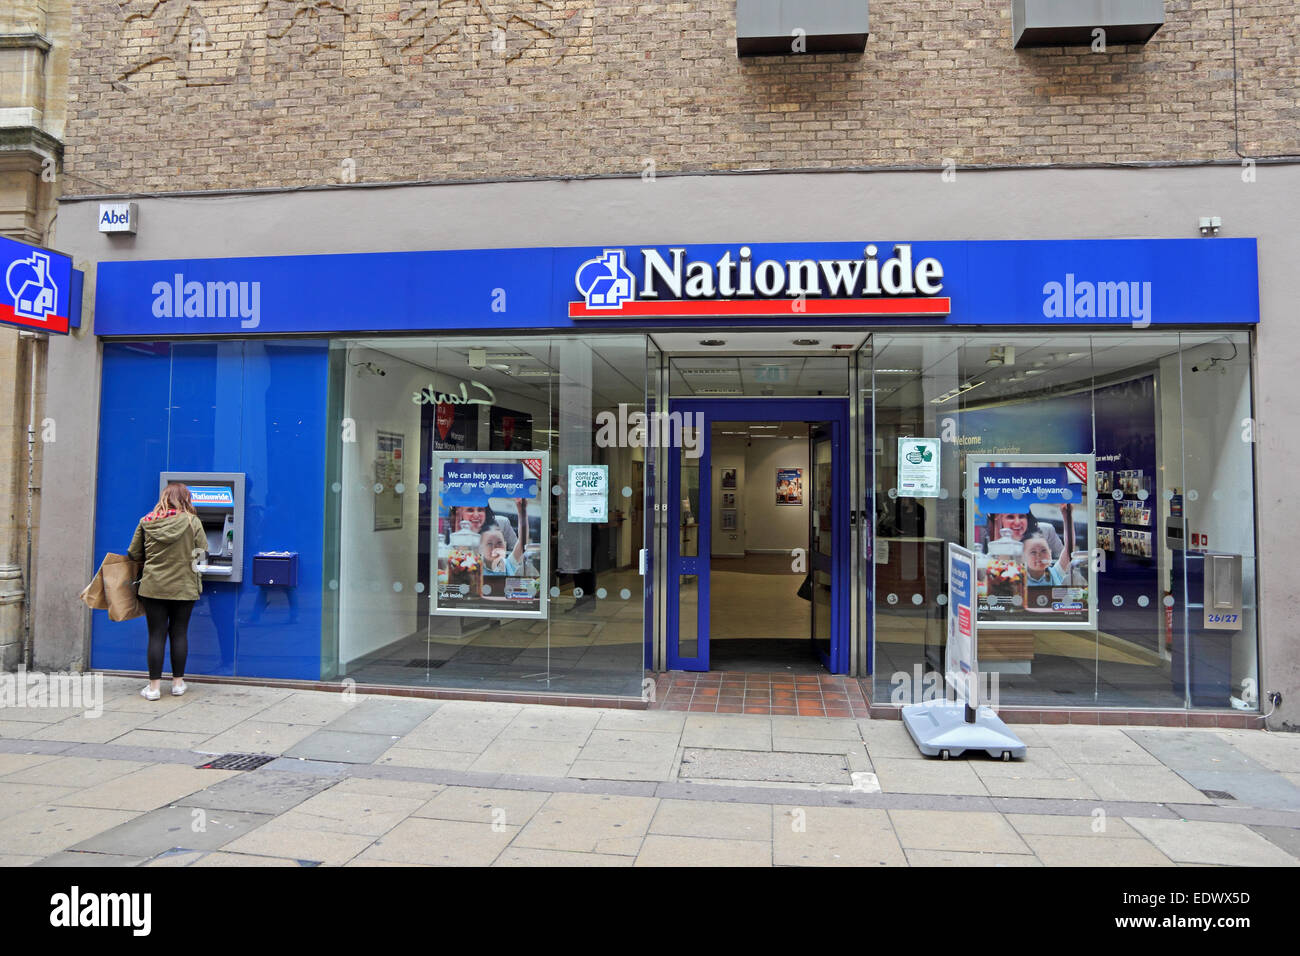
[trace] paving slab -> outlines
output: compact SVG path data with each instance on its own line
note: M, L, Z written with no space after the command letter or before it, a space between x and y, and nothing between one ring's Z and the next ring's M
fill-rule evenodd
M588 760L580 755L568 769L566 776L570 778L586 780L657 781L667 781L672 779L675 765L675 755L670 755L655 762L604 760Z
M285 826L303 830L345 833L376 837L381 836L403 821L426 802L420 799L376 794L347 792L332 788L313 796L280 815L277 820Z
M1261 772L1268 769L1250 757L1217 732L1209 730L1183 730L1132 728L1123 732L1153 755L1165 766L1176 770Z
M675 733L632 731L616 731L596 729L591 732L579 752L582 759L607 761L652 763L674 758L678 747L679 734Z
M1207 797L1172 770L1162 766L1106 765L1077 763L1072 765L1079 775L1098 795L1099 799L1157 803L1211 803Z
M1211 771L1184 769L1177 772L1193 787L1202 791L1214 791L1230 793L1237 805L1280 810L1300 811L1300 789L1279 773L1265 770L1258 772L1244 772L1239 770Z
M649 833L659 835L706 838L753 842L770 842L772 838L772 810L771 805L731 803L716 803L704 801L664 799L660 803L649 829Z
M441 784L389 778L368 778L355 776L343 779L332 786L331 792L347 793L372 794L413 799L426 802L446 788Z
M475 752L447 751L419 749L395 745L374 762L374 766L388 766L433 769L457 770L466 771L481 754ZM406 744L406 738L402 739L401 744Z
M1161 761L1119 727L1059 725L1045 725L1035 728L1042 746L1051 750L1067 764L1079 763L1116 765L1159 766ZM1014 726L1013 731L1020 735L1020 727Z
M454 820L410 818L399 825L363 852L360 859L410 863L432 866L490 866L520 830L516 827Z
M227 844L222 848L227 852L244 853L340 866L359 854L373 841L373 837L342 832L296 829L273 820Z
M850 785L852 781L848 764L843 755L693 748L683 749L679 774L681 779L700 780L757 781L777 783L814 783Z
M943 794L989 796L989 791L969 762L960 758L946 761L934 759L917 760L905 758L892 758L872 757L882 791L886 793Z
M106 743L151 721L147 715L106 711L98 717L71 717L56 723L43 726L38 730L28 735L30 739L94 743Z
M317 731L318 727L313 724L289 724L265 720L255 717L241 722L203 742L202 748L205 752L218 753L232 753L281 754Z
M856 724L864 741L868 755L874 760L878 758L907 759L925 759L908 733L902 721L880 720L856 720Z
M140 866L146 862L147 857L71 850L65 850L46 857L31 865L38 867L55 867L59 868L80 867L92 868L115 867L115 868Z
M1046 834L1024 834L1023 838L1040 860L1048 866L1092 867L1101 866L1125 867L1174 866L1173 862L1155 847L1144 839L1118 838L1099 834L1086 836L1066 836Z
M198 851L215 849L270 820L270 815L221 810L209 810L179 806L163 808L142 814L120 825L74 845L70 850L106 854L117 854L148 859L175 847Z
M335 731L401 736L414 729L440 708L441 701L394 698L365 698L326 726Z
M834 740L847 741L857 744L862 742L862 735L855 721L836 718L773 716L770 720L771 733L774 738L793 738L815 740Z
M108 830L137 816L137 812L129 811L50 805L43 805L6 818L0 829L0 854L33 855L42 858L67 848L101 832Z
M337 781L327 778L263 767L253 771L240 772L212 784L179 800L180 806L276 815L281 814L329 787Z
M1300 733L1272 733L1255 730L1223 730L1218 734L1238 750L1271 770L1287 773L1300 773Z
M728 715L705 715L689 714L683 729L680 746L684 748L725 749L756 751L770 751L772 746L771 718L757 715L732 716Z
M323 727L345 714L349 705L341 693L297 692L258 711L256 715L257 720L293 724L309 724Z
M1280 826L1266 825L1252 825L1251 829L1291 856L1300 859L1300 829Z
M141 811L153 810L183 798L232 776L236 771L201 770L188 766L158 763L63 797L56 802L68 806Z
M515 840L515 847L601 853L632 856L637 854L656 810L658 801L652 798L569 793L556 793L548 798Z
M939 850L907 849L905 852L909 865L919 867L1043 867L1042 862L1033 854L1002 854L998 853Z
M1160 820L1145 818L1129 818L1127 822L1168 857L1176 862L1234 866L1300 866L1300 860L1249 828L1240 824L1177 820Z
M964 812L925 810L889 810L889 816L900 844L906 849L1024 854L1032 852L1015 829L1001 814L989 812Z
M58 786L47 784L6 782L0 780L0 821L40 806L53 803L62 798L77 793L79 788Z
M33 754L0 752L0 782L7 780L17 774L21 774L34 767L56 760L58 755L52 754ZM31 779L15 780L11 782L48 782L41 780Z
M491 772L545 776L565 776L580 752L580 744L552 740L534 739L499 739L495 741L469 765L468 769L473 772Z
M241 708L210 703L200 700L193 700L140 726L142 730L169 731L185 734L202 734L209 737L222 732L246 719L246 715ZM169 693L165 687L163 691L165 695ZM188 694L183 700L190 700Z
M904 866L907 861L886 811L872 809L780 806L774 808L773 839L773 860L775 865L796 866Z
M204 733L184 733L172 731L162 731L143 729L137 729L128 732L114 739L112 743L117 745L190 750L207 749L204 745L211 735Z
M682 712L651 710L626 710L622 709L606 710L601 709L596 730L670 733L680 735L686 723L687 714Z
M1025 760L995 761L973 760L968 764L993 796L1071 799L1097 799L1097 793L1051 747L1028 747Z
M307 861L296 859L246 853L236 853L225 851L206 853L190 865L203 868L216 867L291 867L300 868L306 865L316 865L317 861Z
M148 764L143 762L69 756L60 756L43 760L22 770L15 771L0 780L0 786L7 783L32 783L75 788L91 787L145 768ZM0 808L5 804L0 798Z
M600 714L594 709L583 708L540 707L526 707L501 730L496 740L518 740L572 743L584 744L598 723Z
M1113 838L1131 838L1142 839L1141 835L1119 816L1111 814L1090 814L1086 816L1049 814L1015 814L1004 814L1006 820L1022 835L1047 835L1087 837L1092 836L1103 836Z
M393 735L345 732L322 728L284 751L284 756L349 764L371 764L397 743L400 738Z
M484 788L453 787L448 787L414 811L413 817L484 823L495 823L518 827L524 826L551 795L546 792Z
M506 848L492 865L498 867L629 867L634 865L635 859L629 856L524 848L511 846Z
M766 867L772 865L772 843L652 834L646 837L633 865L640 867Z

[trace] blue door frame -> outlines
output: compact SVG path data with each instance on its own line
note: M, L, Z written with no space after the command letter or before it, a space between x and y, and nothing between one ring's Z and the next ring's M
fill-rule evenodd
M848 399L696 399L670 400L669 411L685 422L698 413L703 417L700 441L700 497L696 557L681 555L681 443L668 449L668 526L671 530L667 558L667 667L674 670L701 671L709 670L709 573L712 519L711 425L714 421L747 422L805 421L830 423L832 446L832 602L830 655L822 661L833 674L848 674L850 641L851 533L849 521ZM697 612L697 648L693 657L679 654L679 587L682 575L696 575L698 593ZM810 494L811 460L805 484L805 494ZM806 556L811 571L813 556Z

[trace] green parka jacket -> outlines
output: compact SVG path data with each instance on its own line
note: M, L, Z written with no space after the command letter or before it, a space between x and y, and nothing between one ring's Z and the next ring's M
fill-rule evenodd
M201 521L195 516L182 511L166 517L152 518L146 515L138 524L126 556L145 563L138 591L140 597L164 600L194 601L201 595L201 575L194 570L195 550L206 552L208 542Z

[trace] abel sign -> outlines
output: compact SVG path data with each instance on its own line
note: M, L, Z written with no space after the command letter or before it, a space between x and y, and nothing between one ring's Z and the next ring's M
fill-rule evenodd
M940 485L940 443L938 439L920 438L898 438L898 495L905 497L938 497Z
M608 465L570 465L568 469L568 521L572 523L605 523L608 519Z

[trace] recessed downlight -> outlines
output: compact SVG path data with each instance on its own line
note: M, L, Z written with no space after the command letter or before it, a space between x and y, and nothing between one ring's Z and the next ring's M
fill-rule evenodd
M800 338L792 341L793 346L808 347L820 345L820 340L812 338Z
M726 340L717 339L707 339L699 341L699 345L707 347L718 347L726 345Z

